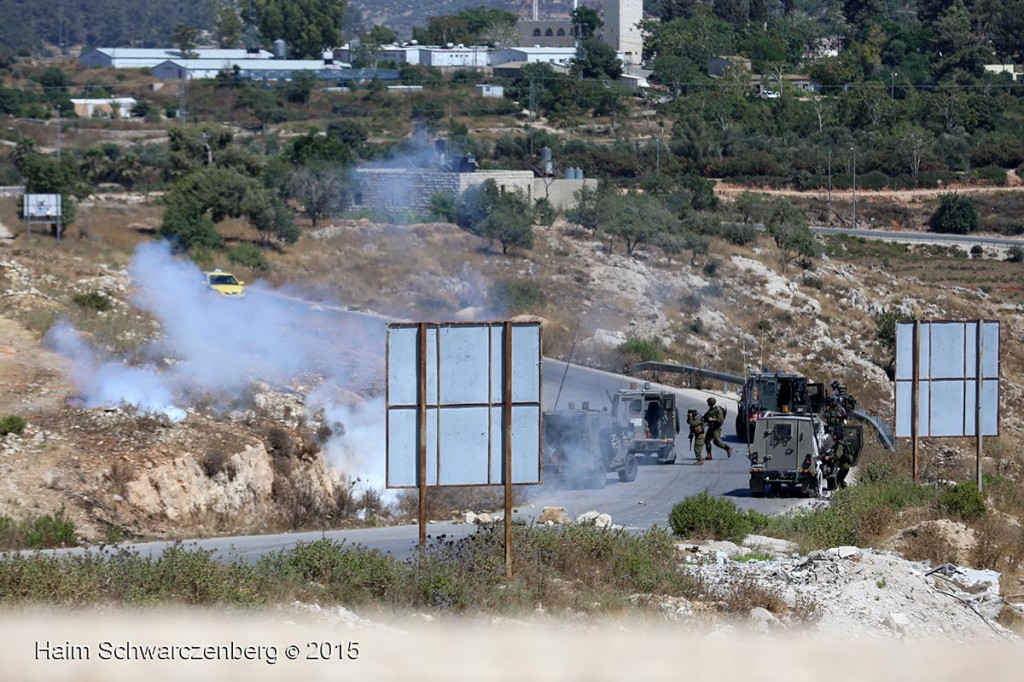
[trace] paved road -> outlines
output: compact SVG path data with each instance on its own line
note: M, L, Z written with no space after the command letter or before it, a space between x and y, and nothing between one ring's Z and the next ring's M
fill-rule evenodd
M976 245L1005 248L1009 248L1013 246L1024 246L1024 239L1003 237L992 237L976 235L956 235L909 231L893 231L869 229L856 229L825 227L811 227L812 232L825 235L832 234L837 234L896 242L913 243L952 244L968 247Z

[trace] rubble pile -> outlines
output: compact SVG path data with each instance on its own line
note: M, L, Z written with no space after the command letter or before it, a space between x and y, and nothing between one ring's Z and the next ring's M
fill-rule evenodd
M757 548L748 539L746 548L722 542L698 546L680 546L687 554L685 564L704 580L711 590L725 591L738 584L750 582L780 597L791 607L809 607L812 614L808 626L813 631L857 639L876 637L917 640L938 638L961 641L983 638L1018 640L1018 636L995 621L1005 607L1019 610L1024 606L1007 603L1000 594L1000 574L996 571L971 569L948 564L932 567L926 562L910 562L896 553L853 547L840 547L814 552L806 556L791 554L763 560L772 551L767 544Z

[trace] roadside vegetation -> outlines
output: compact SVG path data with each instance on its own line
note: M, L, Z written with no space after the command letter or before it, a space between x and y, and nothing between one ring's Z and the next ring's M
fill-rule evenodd
M587 526L546 527L513 526L513 581L505 580L503 530L495 525L457 542L442 536L432 538L427 552L403 561L377 551L323 539L263 557L254 563L216 560L209 552L175 544L153 559L112 547L78 556L8 555L0 563L0 602L7 605L41 602L68 607L116 602L129 606L168 603L247 606L289 603L297 600L325 605L368 606L382 611L412 609L446 613L485 611L523 613L537 610L590 614L639 612L657 608L657 601L643 596L701 598L709 594L705 585L680 565L675 541L667 530L657 528L638 534ZM722 595L717 607L728 612L743 612L760 604L782 616L789 607L752 587Z

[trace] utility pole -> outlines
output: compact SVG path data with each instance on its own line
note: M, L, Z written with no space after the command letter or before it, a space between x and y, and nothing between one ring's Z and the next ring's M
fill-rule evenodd
M529 115L528 119L529 141L529 152L532 158L534 152L533 135L533 124L536 98L535 91L535 85L534 80L531 79L529 86Z
M185 124L186 112L186 80L187 70L183 70L180 78L179 87L179 100L178 115L179 121L183 124Z
M56 157L59 163L61 159L62 151L62 113L59 104L57 107L57 125L56 148Z
M856 190L857 183L856 164L856 147L851 147L853 154L852 181L852 223L853 229L857 229L857 220L856 209L857 205Z
M660 175L660 151L661 141L659 136L656 140L657 145L656 152L656 175Z
M827 162L828 182L828 199L829 221L831 223L832 209L832 178L831 171L832 151L831 147L828 152Z

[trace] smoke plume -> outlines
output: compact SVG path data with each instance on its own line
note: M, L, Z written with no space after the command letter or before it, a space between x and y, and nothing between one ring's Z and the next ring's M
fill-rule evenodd
M335 433L325 449L333 462L350 474L375 485L383 481L384 450L369 445L384 442L384 409L377 401L358 409L342 407L345 402L357 401L382 384L385 322L376 318L346 312L341 307L304 302L298 296L282 294L262 282L247 283L245 298L222 297L205 286L203 273L194 263L175 258L164 241L139 245L128 268L134 290L133 305L156 318L161 330L160 338L142 351L143 361L130 366L119 358L100 358L66 321L54 326L47 338L49 345L73 362L79 401L86 407L131 406L140 411L164 414L175 420L185 419L186 409L199 398L212 398L221 406L238 402L252 383L258 380L279 389L314 391L306 405L323 410Z

